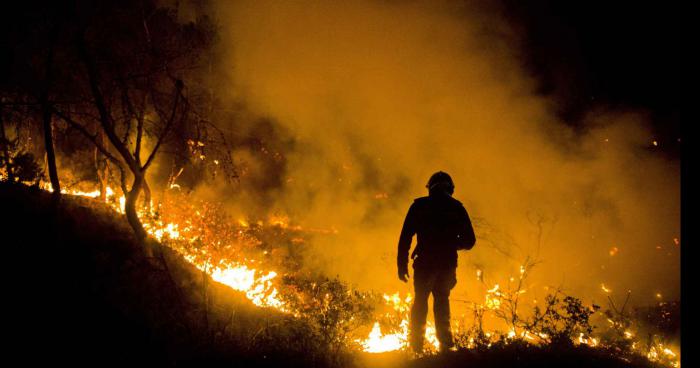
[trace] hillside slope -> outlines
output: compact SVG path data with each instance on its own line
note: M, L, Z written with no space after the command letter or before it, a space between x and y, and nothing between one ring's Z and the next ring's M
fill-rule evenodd
M6 316L10 322L4 333L11 339L7 350L24 365L69 363L99 365L200 365L233 363L262 366L300 366L323 365L300 336L304 328L290 317L255 307L241 294L211 280L172 251L155 243L151 244L157 257L148 259L123 218L114 214L108 207L86 198L65 196L56 204L49 193L36 189L0 183L0 243L3 250Z

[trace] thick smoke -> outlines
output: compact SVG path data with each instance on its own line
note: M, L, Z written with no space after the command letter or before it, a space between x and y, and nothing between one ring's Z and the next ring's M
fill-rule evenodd
M517 37L504 22L478 6L449 2L355 1L351 2L219 1L212 11L221 30L219 70L224 77L216 88L234 104L244 105L248 114L265 118L262 130L258 118L221 123L227 130L259 135L260 146L247 146L236 152L238 161L248 166L240 185L263 193L229 198L233 209L243 214L252 202L305 226L338 230L333 236L316 236L306 262L313 268L343 278L365 289L408 292L411 287L396 280L395 252L398 236L406 210L414 198L426 195L425 182L438 169L452 174L456 184L455 197L463 202L475 224L478 241L473 251L461 254L455 298L478 300L476 270L481 268L488 282L505 282L528 256L541 260L529 280L535 285L563 286L572 293L604 304L603 283L619 296L631 289L634 303L650 303L658 292L666 299L679 298L679 248L673 240L679 237L679 166L654 152L643 111L610 111L603 106L589 114L585 132L575 131L554 116L554 101L535 94L535 81L525 73L518 58ZM256 166L257 157L264 146L278 152L284 165L274 172ZM256 187L262 176L277 176L271 185Z

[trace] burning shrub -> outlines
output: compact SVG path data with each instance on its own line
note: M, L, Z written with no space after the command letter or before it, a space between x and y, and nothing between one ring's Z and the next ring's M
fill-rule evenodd
M634 342L632 339L633 335L632 330L634 328L635 320L633 315L626 311L631 294L627 292L627 296L621 307L617 307L612 298L608 295L609 304L609 308L605 310L604 315L609 323L609 327L602 335L602 342L616 353L626 355L632 353Z
M456 346L468 349L475 349L479 351L482 351L487 349L491 343L491 340L484 330L483 325L483 317L487 309L482 305L474 303L473 312L473 322L471 327L467 328L463 320L460 324L460 326L454 334L454 339Z
M636 308L634 314L636 318L650 328L655 333L665 336L671 336L678 335L680 331L680 303L676 302L661 302L653 306L644 308Z
M370 323L373 316L374 306L379 302L375 294L350 289L347 285L337 278L329 278L322 276L303 278L287 276L283 278L282 298L290 308L297 313L312 326L313 338L318 340L322 345L337 351L347 346L348 336L359 328Z
M526 328L546 342L553 345L570 345L577 339L583 344L584 336L588 336L592 333L594 328L590 323L589 319L600 307L596 305L588 307L583 305L580 299L566 295L561 298L561 292L556 293L545 296L545 307L543 311L539 306L535 306L533 315L525 324Z
M637 359L643 357L662 366L676 367L678 363L678 356L669 347L674 337L678 336L680 331L680 308L677 302L661 302L656 305L648 307L638 307L630 311L627 307L632 293L628 292L624 302L618 307L612 297L608 296L609 306L604 313L608 323L608 327L601 335L602 346L612 354L626 357L630 359Z
M174 191L169 191L163 198L154 213L148 214L149 218L146 224L152 223L163 230L156 232L156 238L169 242L172 247L191 258L196 263L217 267L224 261L235 261L243 259L245 254L259 244L258 240L246 231L235 226L232 220L221 204L193 200L189 195Z

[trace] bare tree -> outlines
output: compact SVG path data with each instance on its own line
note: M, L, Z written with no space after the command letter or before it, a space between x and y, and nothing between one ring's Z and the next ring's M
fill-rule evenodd
M100 186L104 191L107 161L120 171L120 186L125 196L125 213L129 223L139 238L145 238L146 234L138 215L137 203L142 192L146 195L146 204L150 204L150 189L145 176L176 126L196 124L185 86L186 77L197 67L199 51L207 44L208 28L179 24L168 9L159 8L148 1L133 1L132 8L120 3L96 6L85 14L77 13L78 27L74 35L75 60L80 66L74 77L79 89L76 102L55 105L53 113L90 140L96 146L95 158ZM117 34L113 30L116 23L125 31ZM109 18L99 18L104 12L109 12Z
M2 109L31 117L27 120L42 131L48 169L52 185L56 192L60 191L53 134L58 134L59 140L73 147L85 138L93 146L89 158L93 163L101 199L105 200L112 169L119 173L119 185L125 197L125 215L139 239L147 235L139 218L138 204L150 205L152 189L150 170L163 154L173 159L173 172L181 173L186 166L197 167L192 172L197 181L206 160L216 174L233 166L225 136L215 123L213 88L205 81L213 79L205 73L211 70L212 42L215 29L206 17L184 23L178 20L176 9L162 7L157 0L108 0L99 2L39 3L25 5L21 20L14 21L5 34L28 41L13 43L9 77L0 79L0 87L3 94ZM29 43L35 39L41 42L40 48ZM64 160L62 164L75 165L74 161ZM76 139L74 131L84 136Z
M42 116L42 121L44 140L44 145L46 153L46 158L51 185L55 196L60 196L61 190L56 163L56 156L54 148L52 117L52 109L49 97L53 78L54 49L56 40L56 30L53 26L49 36L50 40L45 65L45 73L43 86L40 97L40 101Z
M2 72L6 72L0 82L0 87L3 93L3 109L11 110L22 117L24 124L29 124L41 129L43 137L43 145L50 181L56 195L60 195L60 187L54 145L51 106L53 99L53 88L57 78L55 51L59 38L61 13L57 4L45 3L31 9L31 4L25 4L14 16L16 18L2 24L7 24L8 29L2 29L2 33L6 33L12 42L7 44L9 53L7 68ZM4 129L1 135L5 135Z

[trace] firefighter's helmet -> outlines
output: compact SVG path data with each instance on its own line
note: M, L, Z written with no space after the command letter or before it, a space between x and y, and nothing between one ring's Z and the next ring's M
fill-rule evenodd
M441 189L445 191L451 195L454 191L454 184L450 175L442 171L438 171L430 177L430 178L426 186L430 192L437 189Z

